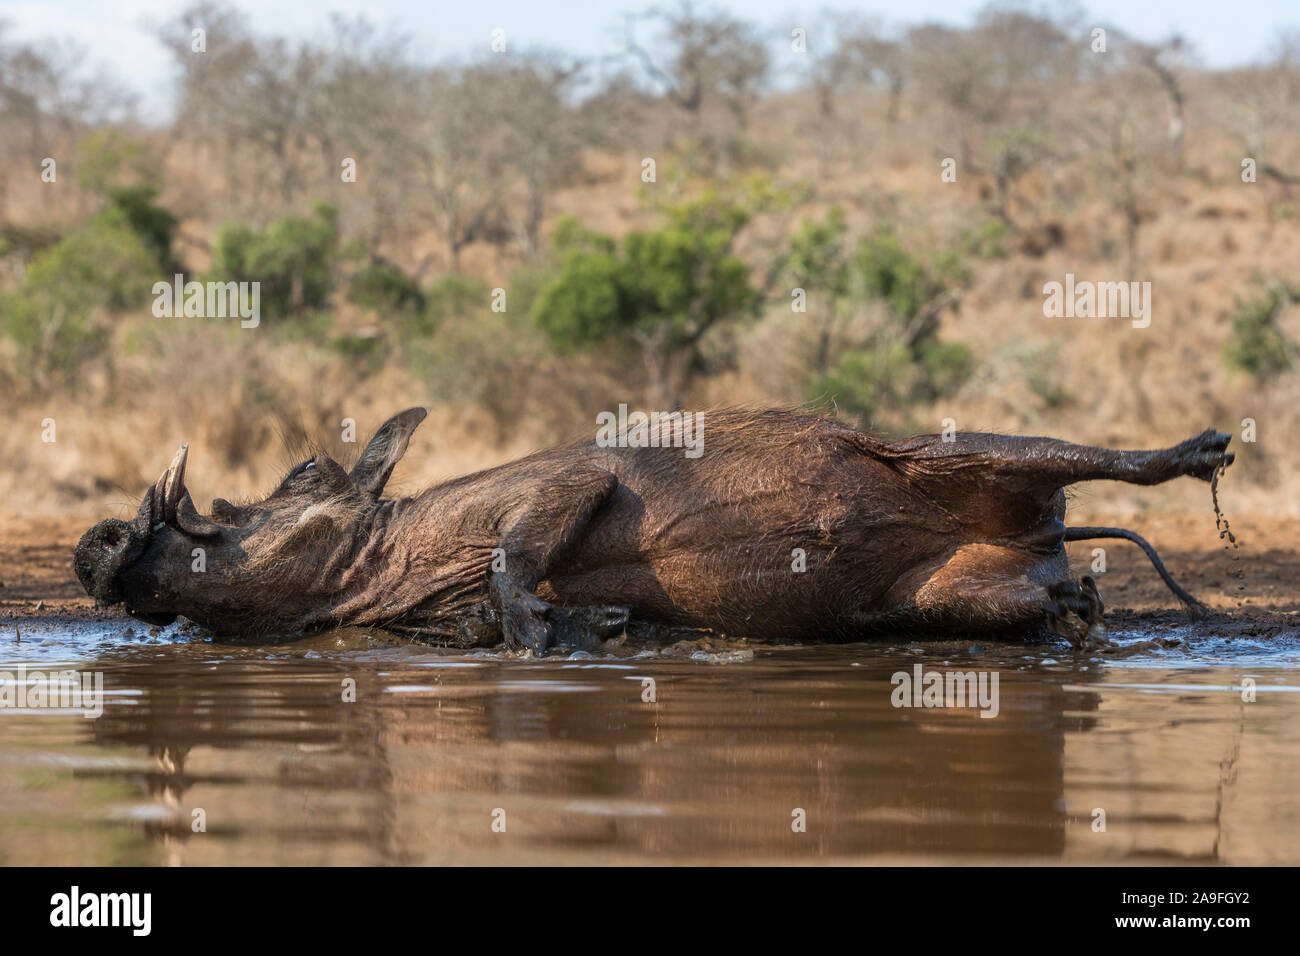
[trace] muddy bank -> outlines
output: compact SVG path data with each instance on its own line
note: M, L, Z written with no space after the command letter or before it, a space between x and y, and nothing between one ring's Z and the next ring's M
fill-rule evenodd
M1300 519L1232 515L1232 529L1238 540L1235 548L1217 536L1212 513L1144 515L1116 522L1143 534L1160 552L1174 578L1217 613L1197 627L1265 638L1300 627ZM82 532L96 520L93 516L36 519L10 516L0 520L0 619L64 618L73 621L130 621L120 608L96 608L77 583L72 566L72 551ZM1117 627L1183 625L1187 619L1138 548L1123 541L1076 542L1069 547L1074 574L1094 573L1107 607L1108 620ZM1096 548L1104 548L1105 572L1092 572Z

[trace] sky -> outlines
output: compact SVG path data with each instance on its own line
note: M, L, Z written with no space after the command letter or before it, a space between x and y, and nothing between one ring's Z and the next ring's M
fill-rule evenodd
M379 26L396 25L413 36L412 50L422 59L463 58L487 51L495 28L504 30L509 45L555 47L584 56L605 56L620 47L622 14L650 7L651 0L428 0L235 0L233 5L244 11L256 31L305 38L325 36L331 12L365 15ZM106 67L139 96L144 113L167 109L173 67L148 26L168 19L188 4L161 0L0 0L0 20L9 22L12 36L25 40L72 38L85 49L89 63ZM1248 63L1260 57L1284 30L1300 31L1300 0L1256 0L1238 5L1219 0L1081 0L1068 8L1088 11L1088 20L1114 24L1142 39L1157 40L1176 28L1188 39L1204 64L1218 68ZM788 36L790 27L817 22L813 12L827 8L857 11L891 25L934 21L954 25L968 25L985 0L907 0L906 4L837 0L716 0L712 5ZM1025 4L1030 10L1052 10L1057 4L1042 2Z

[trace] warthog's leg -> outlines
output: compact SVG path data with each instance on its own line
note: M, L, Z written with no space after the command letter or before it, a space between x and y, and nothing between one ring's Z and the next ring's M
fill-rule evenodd
M554 641L555 624L550 618L551 606L537 597L534 592L538 584L548 576L556 559L582 535L591 516L608 498L618 484L617 478L606 470L590 467L559 474L540 489L527 489L527 505L501 538L504 567L492 574L489 589L490 599L500 616L502 634L508 645L526 647L541 655Z
M1086 576L1077 581L1068 578L1064 553L1048 557L998 545L972 543L958 548L948 559L906 573L886 596L884 612L865 616L863 625L873 629L902 628L937 628L986 632L1040 630L1045 627L1078 647L1107 643L1104 636L1103 605L1092 578Z
M1055 439L1006 436L976 433L958 434L955 441L945 442L935 439L911 452L919 460L951 459L955 475L969 466L989 469L995 477L1031 487L1051 489L1082 481L1105 479L1141 484L1156 484L1186 475L1209 481L1218 469L1232 463L1234 456L1225 451L1231 436L1211 429L1172 447L1156 450L1126 451L1075 444Z
M551 628L551 637L555 647L592 651L600 649L604 640L626 629L630 616L629 609L624 607L602 606L562 607L550 606L545 616ZM457 621L457 645L465 647L480 647L498 645L504 638L500 615L490 602L482 602Z

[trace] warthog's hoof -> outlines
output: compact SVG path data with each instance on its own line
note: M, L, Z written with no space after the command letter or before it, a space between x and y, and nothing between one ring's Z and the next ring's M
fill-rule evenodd
M600 649L603 641L626 629L630 616L629 608L610 606L565 607L552 606L547 615L552 626L555 644L559 647L591 651Z
M491 577L489 588L489 601L497 612L504 641L508 648L530 650L537 656L542 656L553 643L552 627L545 617L551 606L515 580L504 574L496 574Z
M457 620L457 632L456 645L463 647L486 647L498 645L502 639L502 633L499 616L496 611L488 602L484 601L474 607L466 614Z
M537 656L542 656L553 643L553 629L545 617L550 605L531 594L520 594L502 607L502 632L506 645L512 648L524 648L530 650Z
M1051 630L1078 649L1088 650L1112 646L1113 642L1107 638L1104 620L1104 607L1093 578L1085 575L1078 583L1068 580L1055 582L1047 586L1048 600L1045 608Z
M1235 456L1225 451L1231 439L1231 434L1215 432L1212 428L1173 447L1181 468L1185 474L1208 481L1212 479L1216 471L1233 463Z

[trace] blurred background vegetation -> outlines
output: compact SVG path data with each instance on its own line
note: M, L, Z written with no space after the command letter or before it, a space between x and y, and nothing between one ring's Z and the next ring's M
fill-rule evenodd
M990 5L965 29L828 14L834 29L809 34L799 73L778 69L774 49L792 44L788 25L748 23L722 11L684 4L637 13L599 68L556 50L523 50L431 65L415 57L400 29L335 16L326 40L258 35L234 8L204 3L155 28L178 70L175 119L142 118L112 81L85 78L75 55L13 40L0 25L0 384L8 422L0 489L12 510L91 510L138 495L182 439L191 441L198 494L246 494L268 485L288 443L311 437L341 455L341 421L354 418L363 434L391 411L416 403L435 406L431 454L406 473L414 486L591 429L600 409L698 407L730 403L815 405L887 436L957 427L1043 433L1114 445L1165 444L1212 424L1238 432L1244 416L1262 423L1244 491L1255 505L1295 510L1300 397L1295 364L1300 325L1296 204L1300 199L1300 33L1284 36L1252 68L1205 70L1180 36L1145 44L1107 23L1107 52L1092 51L1092 20ZM1045 319L1041 286L1070 272L1082 279L1153 282L1152 327L1136 331L1123 319ZM153 317L151 286L180 272L188 279L260 281L262 322L253 330L233 320ZM1181 505L1184 491L1125 489L1127 508ZM44 447L37 437L42 419L56 419L60 441ZM192 27L206 29L206 52L191 52ZM1258 182L1242 182L1242 159L1254 160ZM57 180L41 181L44 159L56 160Z

